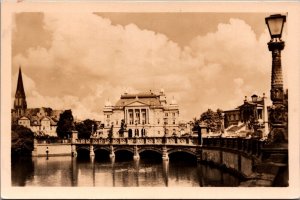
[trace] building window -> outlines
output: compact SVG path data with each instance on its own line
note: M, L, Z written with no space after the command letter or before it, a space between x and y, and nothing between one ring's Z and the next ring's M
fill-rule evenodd
M160 124L160 119L159 120L158 118L157 123Z
M118 120L116 120L116 125L118 125Z
M173 124L175 124L175 118L173 121Z
M168 117L168 113L165 113L165 116Z
M160 131L158 131L158 135L160 135Z
M110 115L107 115L107 118L110 118Z
M175 113L172 113L173 117L175 117Z
M236 114L236 120L239 120L239 116L240 115Z

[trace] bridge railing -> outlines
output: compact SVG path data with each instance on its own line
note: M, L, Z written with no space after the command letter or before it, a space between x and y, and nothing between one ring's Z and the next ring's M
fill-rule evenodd
M81 139L77 139L75 140L75 144L101 144L106 145L110 144L115 145L160 145L164 144L169 145L197 145L197 138L185 137L145 137L141 138L99 138Z
M198 137L144 137L142 138L100 138L82 139L78 139L74 142L77 144L113 145L174 145L193 146L198 145ZM202 142L203 147L211 147L229 149L238 151L250 154L260 156L262 148L265 142L258 139L234 138L219 138L203 138L203 144Z
M214 147L230 149L240 151L245 153L259 156L262 152L261 151L265 142L258 139L250 138L252 139L242 138L203 138L203 146L206 147Z

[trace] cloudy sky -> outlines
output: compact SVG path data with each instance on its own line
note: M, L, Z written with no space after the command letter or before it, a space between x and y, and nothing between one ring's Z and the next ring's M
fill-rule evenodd
M23 77L28 107L51 107L55 109L72 109L73 115L80 119L88 118L101 120L104 103L108 99L114 104L126 90L131 93L148 91L159 92L162 87L170 101L174 97L178 102L182 119L189 120L197 116L209 108L214 109L220 108L224 110L234 108L243 102L244 96L250 97L254 92L261 97L264 92L269 97L271 70L271 54L268 50L267 43L270 37L263 19L270 13L225 13L80 13L76 13L18 13L13 16L12 45L12 100L15 94L18 68L22 67Z

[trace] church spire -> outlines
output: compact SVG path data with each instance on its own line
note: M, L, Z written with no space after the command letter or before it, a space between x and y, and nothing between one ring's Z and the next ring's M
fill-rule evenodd
M17 87L15 96L14 107L15 111L16 109L17 114L19 117L24 114L26 109L27 109L26 97L24 88L23 83L21 68L22 67L19 67L19 71L18 78Z
M18 78L17 87L16 91L15 98L26 98L26 97L23 84L22 76L21 67L19 67L19 71Z

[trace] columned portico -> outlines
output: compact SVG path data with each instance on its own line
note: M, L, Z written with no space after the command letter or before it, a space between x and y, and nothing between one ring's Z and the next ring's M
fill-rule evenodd
M171 104L166 104L165 100L163 100L159 97L166 96L162 90L159 94L156 94L150 91L150 92L135 94L130 94L126 93L122 95L120 99L116 102L115 106L110 106L108 110L108 105L105 105L104 111L104 115L108 117L111 122L115 122L113 129L113 135L117 135L120 137L127 137L124 135L120 134L121 127L121 123L117 123L123 121L125 122L125 129L122 125L122 131L124 132L128 131L128 138L130 128L134 136L141 137L139 136L146 137L152 136L159 137L163 137L163 126L164 128L163 120L163 116L167 117L169 122L170 130L177 131L179 126L178 122L179 114L178 116L179 111L177 103L173 100ZM105 133L109 133L112 126L108 123L105 124L103 132ZM189 131L187 129L185 133Z

